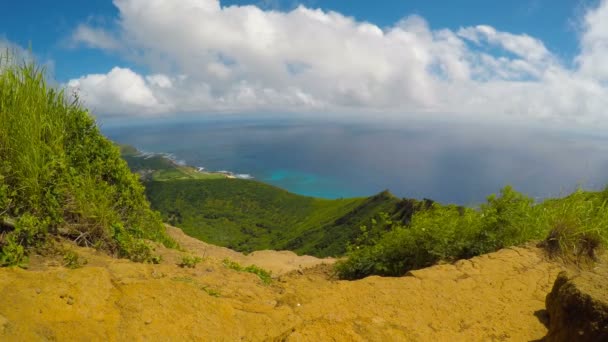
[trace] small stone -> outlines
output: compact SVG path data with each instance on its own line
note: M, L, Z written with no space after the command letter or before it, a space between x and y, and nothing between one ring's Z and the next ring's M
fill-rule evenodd
M145 321L145 324L148 325L152 323L152 321L153 320L149 319Z
M35 292L38 294L39 294L43 291L39 288L38 288L34 290L36 291Z
M74 300L71 296L67 299L66 303L69 305L73 305L74 304Z

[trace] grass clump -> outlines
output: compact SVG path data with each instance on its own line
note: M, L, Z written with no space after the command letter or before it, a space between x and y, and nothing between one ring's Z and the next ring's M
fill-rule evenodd
M554 257L559 257L569 262L580 263L597 260L597 252L603 251L603 247L608 246L608 209L606 205L608 197L608 189L600 193L586 193L582 191L577 191L564 199L548 201L543 208L543 213L547 216L549 229L546 239L539 245L543 247Z
M223 265L228 268L241 272L245 272L255 274L259 277L262 282L266 285L270 284L272 281L271 272L265 270L255 265L251 265L246 267L244 267L238 263L229 259L223 259Z
M89 262L85 259L80 257L76 252L72 250L69 250L64 253L63 260L63 266L67 268L74 269L80 268L88 263Z
M148 261L152 259L152 249L143 239L155 240L171 247L176 245L166 234L159 215L150 209L137 176L131 173L126 164L120 157L119 149L101 134L93 118L77 99L72 100L62 91L49 86L45 80L44 70L31 63L20 64L5 54L0 61L0 265L17 265L26 261L28 251L42 244L50 234L61 235L74 241L79 245L94 247L137 261Z
M197 264L201 262L203 259L199 257L195 256L194 256L187 255L183 256L178 266L184 268L195 268Z
M428 209L416 212L408 226L398 223L393 223L388 231L377 239L349 246L348 258L337 263L335 267L339 276L344 279L357 279L370 275L400 276L411 270L429 266L442 261L449 262L495 251L506 247L520 245L528 241L543 240L542 244L552 256L559 256L569 261L581 262L587 260L594 260L597 252L608 245L608 211L606 205L608 190L601 193L591 193L578 191L564 198L537 203L509 187L504 187L498 195L491 195L479 209L434 204Z

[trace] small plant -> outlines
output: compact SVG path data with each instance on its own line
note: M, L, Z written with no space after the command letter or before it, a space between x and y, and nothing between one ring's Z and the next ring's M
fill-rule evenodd
M199 257L195 256L186 255L182 257L181 261L178 265L179 267L186 268L195 268L196 264L200 263L203 259Z
M242 270L245 272L256 274L262 281L266 286L272 282L271 272L265 270L259 267L254 265L251 265L246 267Z
M207 286L202 286L201 289L207 293L209 295L213 297L220 297L220 292Z
M27 268L26 267L28 260L24 247L16 242L15 241L14 236L9 236L9 237L3 246L0 255L0 266L18 266L23 268Z
M225 267L238 271L242 271L243 269L243 267L238 263L227 258L222 261L222 262Z
M193 283L196 281L193 278L189 277L171 277L173 278L169 278L173 281L188 283Z
M223 265L228 268L241 272L245 272L255 274L259 277L262 282L266 285L270 284L272 281L271 272L263 269L255 265L251 265L246 267L244 267L238 263L229 259L223 259Z
M72 250L67 250L69 251L66 251L63 257L63 266L67 268L74 269L79 268L86 264L87 264L87 260L83 258L80 258L80 257L76 252Z

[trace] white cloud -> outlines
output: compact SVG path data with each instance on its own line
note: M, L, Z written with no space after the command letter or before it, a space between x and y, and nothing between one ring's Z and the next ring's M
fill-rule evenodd
M608 77L608 33L608 0L585 14L580 53L576 59L577 68L569 68L550 52L541 41L528 35L502 32L486 24L457 30L434 29L420 16L410 16L385 29L340 14L301 6L287 12L266 11L254 6L222 6L218 0L114 0L120 13L114 35L82 24L73 34L82 42L104 49L128 46L125 56L151 71L151 75L141 76L128 69L115 68L108 75L90 75L69 82L80 88L86 101L100 112L113 114L275 110L282 111L364 112L401 114L416 113L475 116L504 116L590 124L605 120L608 97L608 89L603 83Z
M79 95L85 98L89 106L94 110L100 110L111 113L140 114L157 113L172 109L169 105L161 101L154 93L155 87L160 88L166 88L170 82L166 76L158 75L150 77L146 80L139 75L128 69L115 67L107 74L95 74L84 76L78 79L73 79L68 82L68 87L79 91Z
M79 24L75 30L72 35L72 43L77 44L83 44L89 47L110 50L116 50L121 47L120 42L110 34L102 29L94 28L84 24Z

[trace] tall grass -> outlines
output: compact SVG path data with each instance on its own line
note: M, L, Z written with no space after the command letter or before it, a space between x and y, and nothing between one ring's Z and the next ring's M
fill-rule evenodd
M34 64L16 61L8 53L0 58L0 224L0 264L17 264L23 262L28 248L34 247L46 239L47 234L61 234L81 244L108 250L119 255L139 259L147 259L150 251L140 239L145 238L160 241L168 245L174 244L165 233L159 216L150 209L143 193L143 189L136 176L131 173L116 147L102 135L91 116L78 100L66 96L63 90L50 87L46 81L44 69Z
M565 198L553 199L537 204L531 199L515 191L510 187L504 187L498 196L492 194L479 209L434 205L429 209L415 213L409 226L395 224L388 233L370 244L363 244L350 247L347 259L337 263L336 270L343 279L358 279L372 274L391 276L403 275L410 270L429 266L441 261L449 262L490 252L506 247L520 245L529 241L542 241L541 246L545 247L551 256L578 263L594 260L597 252L608 246L608 211L606 205L608 190L600 193L577 191Z

